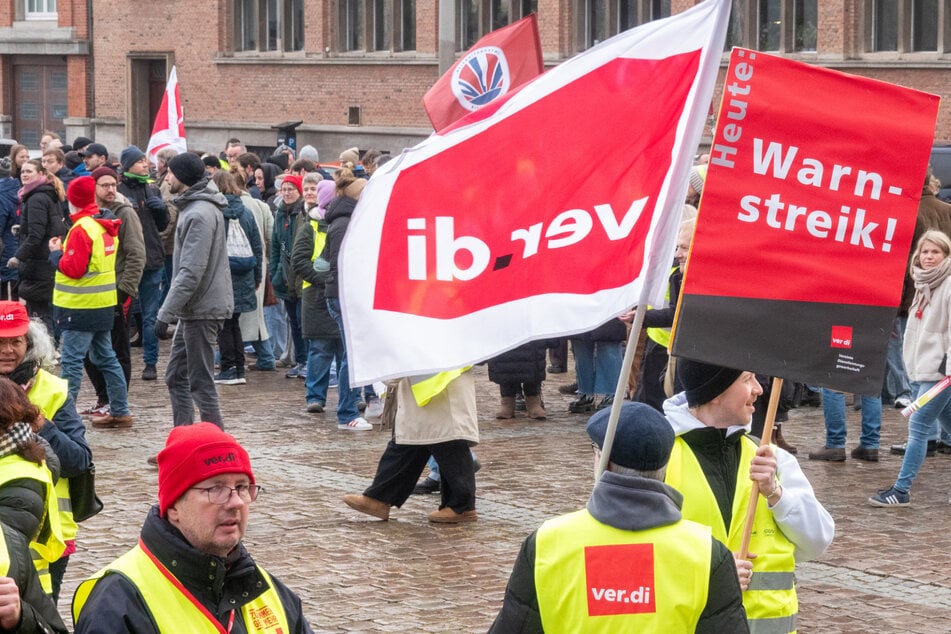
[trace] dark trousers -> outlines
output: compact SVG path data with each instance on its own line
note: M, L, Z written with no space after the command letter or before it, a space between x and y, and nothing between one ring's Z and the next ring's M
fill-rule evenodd
M0 300L5 301L18 301L19 298L18 293L18 280L10 280L8 281L0 282Z
M650 339L646 347L640 370L640 376L633 400L644 403L663 413L663 403L667 398L664 388L664 381L669 360L667 348Z
M535 383L503 382L499 384L500 396L505 397L515 397L521 388L523 396L538 396L540 393L541 383Z
M48 331L51 336L55 337L55 333L54 326L51 301L41 302L26 300L26 306L29 317L41 320L46 326Z
M211 422L224 429L214 377L214 347L222 324L222 320L188 320L180 319L175 331L165 375L165 380L168 387L173 416L174 426L187 425L194 423L194 410L197 405L201 421Z
M561 338L557 346L549 348L548 353L549 361L551 366L559 367L565 369L568 367L568 338Z
M126 386L131 385L131 355L129 326L122 307L117 305L115 311L113 327L111 333L112 346L126 380ZM84 360L84 366L86 373L95 389L98 402L104 404L109 402L105 378L101 371L91 362L88 353Z
M364 491L364 495L397 507L402 506L411 494L431 454L439 464L442 487L440 509L448 506L458 513L475 509L475 476L471 453L466 440L455 440L429 445L399 445L391 438L380 460L373 483Z
M218 344L221 355L220 368L222 372L235 368L238 376L245 376L245 362L244 345L239 323L240 313L233 313L232 317L224 321L222 329L218 335Z

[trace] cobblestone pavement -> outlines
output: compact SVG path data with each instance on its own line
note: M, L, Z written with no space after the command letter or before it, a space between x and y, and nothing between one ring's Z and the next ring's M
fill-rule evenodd
M310 624L318 632L484 632L498 611L511 567L523 538L547 518L582 507L593 483L591 450L584 428L587 416L566 414L569 398L556 391L571 375L551 375L543 388L549 419L541 422L494 420L498 391L477 366L482 443L475 449L483 466L477 477L479 522L460 526L429 525L426 514L438 506L438 496L414 496L385 523L350 510L339 500L344 493L361 492L370 481L389 435L382 432L338 432L332 408L325 414L305 413L303 380L285 378L283 372L249 373L247 385L219 387L227 428L249 449L258 480L267 490L253 506L246 542L254 557L301 595ZM884 413L881 462L816 463L805 459L805 452L824 443L821 409L795 409L783 430L787 439L799 446L803 467L838 526L835 542L823 558L799 565L800 632L951 632L951 525L948 520L951 455L928 458L913 491L913 506L898 510L872 508L865 503L870 494L893 483L901 458L887 454L888 445L905 439L905 420L891 407ZM170 409L164 382L140 382L141 356L136 350L130 399L136 423L131 430L87 430L97 468L98 490L107 508L81 527L78 550L67 569L61 612L68 618L68 603L78 582L134 544L147 509L156 499L157 473L145 460L160 449L170 428ZM850 448L858 442L859 414L849 408ZM95 400L87 379L80 397L80 406ZM163 343L160 380L168 348Z

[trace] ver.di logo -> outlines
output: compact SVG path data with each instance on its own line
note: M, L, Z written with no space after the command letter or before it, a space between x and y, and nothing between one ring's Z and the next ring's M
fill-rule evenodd
M507 60L501 48L493 46L479 48L469 53L458 63L453 72L451 84L452 91L460 105L470 111L475 111L508 92L511 82Z

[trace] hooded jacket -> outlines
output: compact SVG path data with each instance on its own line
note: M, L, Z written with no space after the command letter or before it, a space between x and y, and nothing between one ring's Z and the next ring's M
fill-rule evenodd
M19 297L30 301L47 303L51 302L54 283L55 268L50 264L48 242L54 236L66 236L66 230L58 196L53 185L49 183L43 183L24 195L20 210L20 242L15 256L19 260L18 272L20 280Z
M263 260L263 251L261 237L254 219L251 213L244 205L239 195L226 194L227 205L222 211L226 222L225 227L226 237L233 227L230 220L237 220L246 236L254 254L254 258L240 258L241 262L234 262L239 258L229 257L235 313L246 313L255 311L257 307L257 301L255 290L262 280Z
M294 271L291 261L291 255L293 248L294 238L299 228L309 220L304 212L304 201L302 196L295 203L288 207L281 201L278 205L272 232L269 269L275 294L279 299L298 299L301 288L301 277Z
M205 177L170 201L179 209L175 233L172 278L168 294L158 313L158 319L166 323L179 319L190 320L224 320L230 318L235 311L229 263L226 246L225 221L222 211L228 203L210 178Z
M18 280L18 273L16 268L8 268L6 265L10 258L15 256L18 245L18 237L13 235L12 227L20 223L17 211L18 204L17 197L18 184L17 180L10 177L0 179L0 236L2 236L2 255L0 255L0 281L4 282Z
M125 296L135 298L138 294L138 288L146 263L146 250L140 221L132 206L124 196L118 194L115 200L108 207L122 223L119 228L119 245L116 261L117 288L120 292L118 300L120 304L124 303Z

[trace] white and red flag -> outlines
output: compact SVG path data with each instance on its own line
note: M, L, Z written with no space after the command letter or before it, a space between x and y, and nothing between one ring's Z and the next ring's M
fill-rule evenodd
M469 113L487 105L535 78L544 71L536 15L532 14L525 18L489 33L482 38L451 68L433 85L423 98L423 104L436 132L440 132Z
M642 295L661 303L689 173L715 83L725 37L730 0L708 0L676 16L643 25L608 40L554 68L518 90L463 118L444 134L433 136L379 169L364 190L349 226L339 260L340 284L352 384L361 385L378 379L431 373L482 361L530 340L588 331L634 305Z
M176 67L173 65L167 84L164 96L156 116L146 153L152 163L156 162L155 155L161 150L167 147L175 148L179 153L183 153L187 150L183 117L183 110L180 98Z

